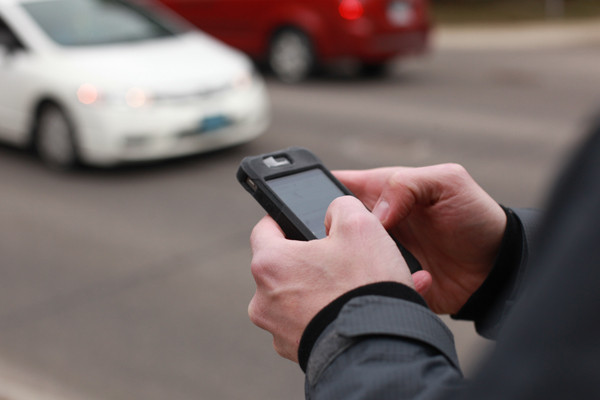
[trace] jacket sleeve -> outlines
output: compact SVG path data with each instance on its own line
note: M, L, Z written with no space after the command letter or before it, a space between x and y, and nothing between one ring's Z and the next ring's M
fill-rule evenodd
M499 333L497 345L469 382L462 378L455 355L451 334L436 316L424 306L413 301L381 295L369 295L354 297L343 306L337 316L319 336L314 345L306 366L306 397L311 400L332 399L379 399L467 400L600 399L600 301L600 252L598 248L600 235L600 119L599 128L560 180L541 226L542 237L536 243L536 253L524 272L519 271L517 283L522 288ZM528 222L524 222L524 232L527 239Z
M465 385L458 362L451 332L412 289L394 283L381 283L360 288L338 299L317 315L306 330L300 345L299 356L301 366L306 372L306 397L311 400L328 399L431 399L450 395ZM499 254L491 274L456 317L473 320L478 331L487 337L493 337L510 311L523 276L523 270L539 218L539 211L524 209L513 210L503 207L507 215L507 226Z
M597 249L600 238L600 213L594 211L600 201L600 187L593 196L578 198L575 215L558 213L559 221L544 226L549 233L534 262L528 269L522 282L524 289L516 299L514 307L502 326L495 349L471 380L463 380L457 360L451 334L442 322L425 306L409 300L378 295L367 295L353 298L344 305L336 318L319 336L308 359L305 384L306 399L385 400L399 399L440 400L529 400L600 399L600 320L596 317L600 311L600 292L597 288L600 277L600 253ZM599 159L596 170L600 171Z
M477 332L488 339L495 339L500 328L505 318L510 312L520 288L528 263L532 246L536 236L541 215L540 211L533 209L512 209L503 207L507 217L507 224L501 246L493 267L487 278L480 287L468 300L458 313L451 316L455 319L473 321Z
M373 295L356 297L344 305L335 321L324 330L312 351L306 370L306 398L311 400L330 399L360 400L413 399L430 399L440 391L458 386L463 382L451 332L441 320L425 306L407 300Z

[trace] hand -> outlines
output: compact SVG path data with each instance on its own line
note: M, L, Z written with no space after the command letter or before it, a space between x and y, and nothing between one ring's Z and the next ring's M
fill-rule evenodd
M416 289L424 296L430 308L437 313L455 314L479 287L488 275L499 249L506 224L506 216L500 206L480 187L460 165L446 164L421 168L384 168L365 171L338 171L334 174L343 183L378 217L386 229L416 257L430 276L422 274L415 278Z
M251 322L273 334L275 350L282 356L297 362L298 346L302 335L310 320L323 308L336 298L352 289L371 283L386 281L396 281L412 287L411 273L395 244L376 217L372 214L355 198L348 196L336 199L329 207L325 222L328 235L325 239L304 242L285 239L284 234L274 220L267 216L256 225L251 235L251 245L253 252L251 267L257 288L248 310Z

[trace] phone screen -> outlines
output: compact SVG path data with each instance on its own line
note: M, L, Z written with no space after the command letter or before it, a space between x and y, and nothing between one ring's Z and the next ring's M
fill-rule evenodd
M326 233L324 223L326 212L329 205L335 198L345 195L329 178L321 169L315 168L306 171L268 180L267 184L275 193L296 215L311 231L318 239L326 237Z

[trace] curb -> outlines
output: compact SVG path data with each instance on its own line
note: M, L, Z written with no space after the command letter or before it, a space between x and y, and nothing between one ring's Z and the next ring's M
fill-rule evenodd
M441 26L434 30L433 39L433 44L435 48L443 50L518 50L551 48L578 45L600 45L600 18L582 21L562 21L508 24L496 25L477 25L457 27Z

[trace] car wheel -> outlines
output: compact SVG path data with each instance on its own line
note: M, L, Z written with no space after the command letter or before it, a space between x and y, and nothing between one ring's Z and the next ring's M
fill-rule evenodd
M297 29L288 28L282 30L275 34L271 41L269 50L268 59L269 66L272 71L280 80L291 83L300 81L304 79L311 73L315 63L315 58L313 48L309 37L304 33Z
M64 111L55 104L46 104L41 109L38 116L35 135L35 147L38 154L44 163L53 168L58 169L69 169L75 166L78 160L78 156L75 141L75 134L71 123Z

